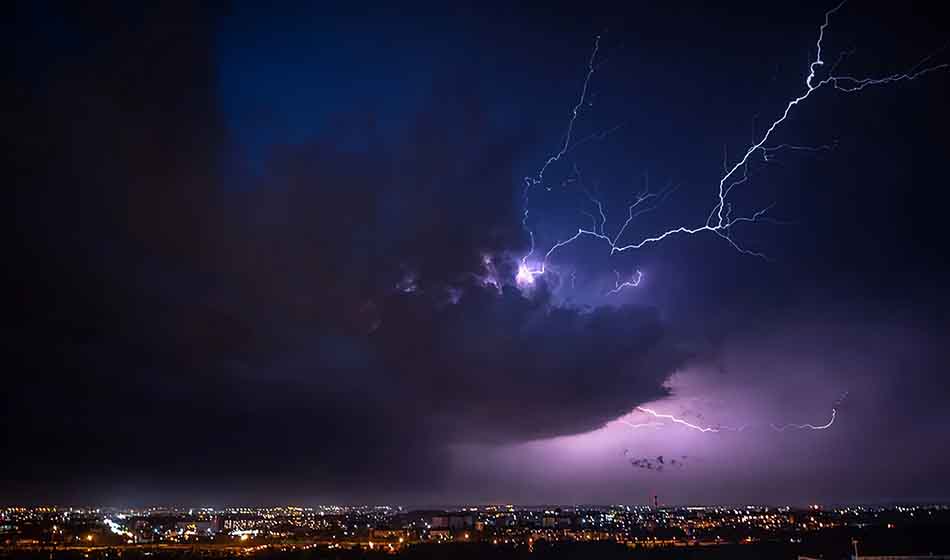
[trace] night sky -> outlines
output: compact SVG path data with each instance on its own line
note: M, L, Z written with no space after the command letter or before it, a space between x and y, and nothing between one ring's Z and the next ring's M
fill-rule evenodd
M950 319L947 188L950 19L925 4L884 6L853 1L832 14L815 80L834 75L875 78L935 67L923 76L849 93L821 87L793 109L765 146L812 147L753 153L745 181L729 192L727 212L738 218L768 207L768 221L735 224L728 240L711 231L677 235L620 253L586 234L554 253L529 283L515 280L533 234L537 246L524 265L539 268L543 253L581 228L617 233L638 193L659 193L623 233L627 244L682 226L702 226L716 204L720 178L804 90L828 3L700 3L389 5L349 4L335 12L317 3L71 7L24 3L17 10L7 148L13 172L13 235L0 416L0 502L65 504L480 503L647 503L655 493L667 504L950 501ZM525 182L565 145L569 147L528 190L528 217L523 228ZM594 71L566 138L593 53ZM610 294L617 282L636 277L641 283ZM650 417L638 405L679 420Z

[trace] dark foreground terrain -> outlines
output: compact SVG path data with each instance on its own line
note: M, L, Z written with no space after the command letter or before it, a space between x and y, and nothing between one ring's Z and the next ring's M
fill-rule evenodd
M10 547L0 550L0 558L15 560L41 559L48 560L183 560L193 558L255 558L259 560L295 560L385 558L428 559L548 559L571 558L620 558L656 560L689 559L705 560L790 559L806 556L831 560L849 558L853 552L852 540L857 538L860 556L905 555L950 555L949 527L941 525L922 525L902 528L834 529L810 535L798 542L765 542L711 546L681 546L662 548L632 548L613 542L535 542L530 546L497 546L486 543L417 544L406 547L396 553L362 548L338 549L317 547L305 550L285 548L275 545L246 551L209 547L180 548L170 549L146 545L126 548L100 547L61 549L21 549Z

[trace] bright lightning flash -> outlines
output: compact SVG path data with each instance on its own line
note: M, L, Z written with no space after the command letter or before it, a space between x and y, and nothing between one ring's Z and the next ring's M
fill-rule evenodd
M516 282L519 287L525 288L534 284L534 275L526 263L522 262L519 266L517 275L516 276Z
M652 409L647 407L637 406L636 410L646 413L656 418L669 420L677 424L682 425L690 429L704 433L716 433L720 432L720 428L710 427L705 427L694 424L677 417L671 414L667 414L659 413Z

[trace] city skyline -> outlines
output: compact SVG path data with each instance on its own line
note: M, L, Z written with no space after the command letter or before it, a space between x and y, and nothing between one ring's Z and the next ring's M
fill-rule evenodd
M459 510L410 510L385 506L353 508L334 506L316 507L149 509L0 508L0 550L27 555L31 553L108 557L115 552L143 556L187 554L199 556L230 555L307 554L320 556L323 552L346 551L355 556L375 551L394 554L423 552L450 557L457 553L506 555L520 548L523 553L581 553L629 557L649 551L676 549L683 551L705 550L724 557L757 557L808 553L820 555L849 553L858 543L873 555L898 551L931 552L941 541L934 531L950 523L950 506L853 507L828 509L815 505L804 508L770 508L758 506L665 508L620 506L552 508L521 508L501 505Z

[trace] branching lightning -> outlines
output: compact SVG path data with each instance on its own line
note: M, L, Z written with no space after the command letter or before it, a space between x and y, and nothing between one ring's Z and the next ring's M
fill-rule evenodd
M579 97L571 112L571 116L569 120L563 143L560 150L547 158L534 177L525 177L524 182L523 198L524 204L524 210L522 220L522 226L528 234L530 239L530 250L522 259L518 274L521 278L523 269L528 272L528 279L532 279L534 274L528 271L527 260L533 253L535 249L534 231L529 228L527 223L529 215L529 196L531 187L542 184L544 179L544 174L549 166L558 161L569 151L575 123L581 108L585 102L590 82L596 68L595 64L600 45L600 35L595 37L593 50L588 62L587 71ZM585 142L589 139L585 139L581 142Z
M614 289L608 291L607 294L616 294L621 292L626 287L638 287L642 279L642 274L640 270L636 270L630 280L621 282L621 277L619 272L615 270L616 280Z
M807 100L818 90L829 87L843 93L854 93L869 87L913 80L932 72L949 68L947 63L924 66L934 55L924 58L906 72L879 77L858 77L836 74L838 66L851 51L842 52L824 77L819 76L819 71L826 64L822 47L824 38L832 17L845 4L845 0L826 12L818 33L815 56L809 63L803 91L789 100L778 118L774 120L758 140L747 147L740 158L730 165L725 159L723 173L718 180L717 197L704 223L691 225L685 224L631 241L623 239L627 227L641 212L637 210L641 204L650 200L661 201L665 194L646 191L638 195L634 203L628 207L628 217L616 235L610 236L605 232L606 216L602 203L587 194L599 212L600 221L591 213L583 212L591 217L592 228L578 227L575 233L564 240L556 241L537 264L529 264L529 259L536 253L535 236L528 222L530 188L543 183L546 170L572 149L571 141L580 107L584 104L596 66L595 62L600 46L600 35L596 39L578 101L571 113L563 143L558 151L547 158L535 176L525 178L523 195L524 209L522 224L530 239L530 250L521 258L516 280L522 286L533 284L534 277L545 274L550 259L556 251L583 237L589 237L604 243L609 247L609 255L639 249L675 236L709 233L717 235L741 254L767 259L764 253L743 247L732 235L734 226L747 223L774 222L767 215L773 206L767 206L749 214L734 217L728 197L734 188L747 182L749 164L753 155L760 154L764 161L770 161L776 152L783 150L802 151L821 151L833 149L833 145L799 146L786 143L768 144L792 113L793 109ZM623 287L636 286L639 281L639 272L635 281L623 283ZM621 286L618 279L617 287L609 293L616 293Z
M721 429L716 427L705 427L695 424L694 424L670 414L659 413L652 409L647 407L637 406L636 410L650 415L656 418L669 420L676 424L682 425L690 429L703 433L717 433L721 431ZM627 423L632 427L636 425Z
M635 410L653 417L659 420L667 420L673 423L701 433L741 432L747 429L748 425L734 427L721 425L705 426L694 423L672 414L658 412L652 408L638 405ZM773 423L768 426L775 431L782 432L792 429L797 430L826 430L834 424L837 416L838 409L848 396L846 391L832 405L830 420L823 424L817 424L806 423L802 424L790 423L779 425ZM634 422L621 418L618 422L633 429L638 429L652 427L661 427L664 423L652 421L640 423Z

